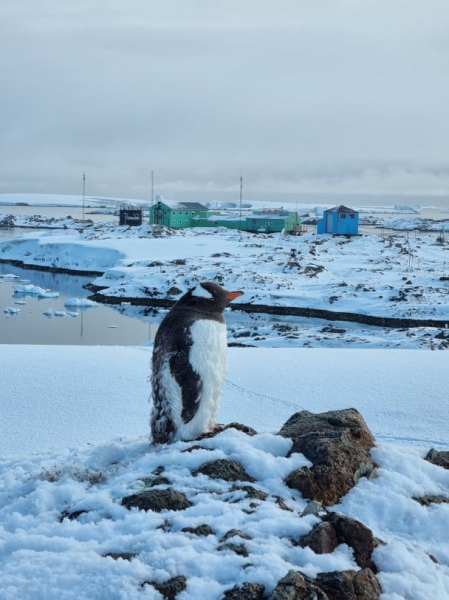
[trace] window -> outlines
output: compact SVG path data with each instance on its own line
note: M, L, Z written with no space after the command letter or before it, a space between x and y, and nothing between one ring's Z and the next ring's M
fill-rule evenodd
M189 221L187 220L185 220L185 224L188 224Z
M340 219L346 219L346 214L345 213L341 213L340 217L342 218Z
M188 215L188 211L186 211L185 214Z
M172 214L175 215L176 215L176 211L173 211Z
M350 216L350 219L355 219L355 214L351 213L349 216Z
M193 212L192 210L191 215L194 216L195 214L194 210Z
M273 222L266 221L265 224L266 226L270 226L273 225Z

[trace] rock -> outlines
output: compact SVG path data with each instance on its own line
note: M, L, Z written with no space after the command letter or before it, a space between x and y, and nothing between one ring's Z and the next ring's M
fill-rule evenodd
M159 583L147 581L142 584L142 588L147 584L152 585L156 590L160 592L164 599L169 600L175 600L177 594L181 592L186 589L187 585L186 577L181 575L182 576L175 577L163 583Z
M261 584L255 583L250 583L246 582L242 584L234 586L232 589L225 591L222 597L222 600L262 600L264 594L265 586Z
M378 580L372 571L368 568L360 571L355 571L351 570L338 572L322 573L318 574L315 580L316 585L323 590L326 594L325 598L332 600L377 600L381 593L381 589Z
M248 557L248 552L244 544L240 544L230 543L228 544L223 544L219 546L218 546L217 550L220 551L224 551L229 550L234 552L240 556L244 557Z
M167 478L164 476L157 475L153 475L142 479L142 481L146 487L154 487L158 485L171 485L171 481Z
M240 423L236 422L232 422L224 427L222 431L232 428L242 432L246 434L247 435L252 436L257 435L257 431L254 429L250 427Z
M181 451L181 453L189 453L196 450L206 450L211 451L211 450L200 445L196 444L194 445L189 447Z
M289 454L302 452L313 464L312 468L303 467L291 473L285 481L288 486L301 492L303 497L322 502L326 506L335 504L354 486L361 477L371 474L376 466L370 455L370 450L374 445L374 439L362 417L355 408L318 414L302 411L292 416L281 429L279 435L293 439L293 446Z
M355 561L360 568L370 568L373 572L377 572L377 568L371 558L373 550L380 544L374 537L372 531L361 522L338 513L328 513L323 521L333 526L339 543L345 543L353 549Z
M235 491L240 490L246 492L246 498L253 500L259 500L263 501L268 498L268 494L250 485L233 485L230 491Z
M214 479L222 479L228 481L241 481L254 482L254 479L248 475L242 466L239 462L226 459L221 459L207 462L191 473L195 476L202 474Z
M309 547L317 554L323 554L332 553L339 544L346 544L353 549L355 562L362 568L370 568L373 572L377 572L376 566L372 560L371 556L373 551L381 542L374 537L372 531L362 523L356 520L337 513L328 513L324 518L322 522L315 525L311 531L300 539L296 544L302 547Z
M279 496L274 496L276 503L281 509L289 512L293 512L293 510L286 505L283 499Z
M285 577L280 580L270 596L269 595L269 600L329 600L329 597L319 588L315 585L314 581L309 578L298 571L290 570Z
M210 439L221 433L226 430L232 428L240 431L250 436L256 435L257 431L250 427L236 422L234 422L227 425L217 425L213 431L203 434L196 438L196 440ZM247 344L243 344L243 347L247 347ZM237 343L233 345L238 345Z
M447 497L440 495L424 495L426 496L418 497L413 497L413 500L417 501L419 503L424 506L428 506L431 504L438 504L449 503L449 497Z
M206 524L203 524L199 526L194 528L192 527L186 527L181 529L181 532L191 533L198 536L207 536L212 534L213 535L214 533L210 526Z
M323 508L321 502L315 501L310 501L300 516L302 517L306 516L310 514L317 516L323 511Z
M167 296L174 296L178 295L182 293L182 290L175 286L171 286L167 292Z
M438 466L440 466L446 469L449 469L449 451L437 451L436 449L432 448L428 453L424 459Z
M244 534L241 530L237 529L230 529L220 540L220 542L224 542L233 537L238 536L241 538L249 540L250 539L251 539L248 535Z
M61 522L66 518L70 520L74 520L78 518L79 516L88 512L87 510L80 510L71 512L66 510L61 513L60 518L60 522Z
M332 553L339 544L339 541L334 527L332 523L322 522L314 526L310 532L299 540L298 545L302 547L308 547L313 550L317 554L323 554Z
M138 555L137 553L132 553L125 552L121 553L108 553L102 556L106 557L110 557L114 559L115 560L121 559L125 560L130 561Z
M167 488L141 492L122 498L121 504L128 509L136 507L141 510L159 512L163 510L170 510L177 511L184 510L192 506L192 504L183 493L177 491L172 488Z

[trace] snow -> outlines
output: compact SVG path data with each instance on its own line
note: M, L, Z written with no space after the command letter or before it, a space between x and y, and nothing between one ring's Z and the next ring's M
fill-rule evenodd
M59 297L59 293L44 289L40 287L30 284L28 285L14 285L13 288L15 294L20 294L32 296L36 296L39 298L55 298Z
M98 224L82 233L73 230L62 236L46 233L28 234L22 238L0 243L1 259L22 261L26 264L69 269L76 271L100 271L105 273L94 281L105 295L125 300L129 298L166 298L171 288L176 287L184 292L203 281L212 280L246 292L239 302L285 307L316 308L338 312L352 312L384 317L449 320L449 306L447 302L447 283L439 280L447 272L446 244L437 242L434 234L383 236L374 235L345 238L307 234L298 238L278 234L257 235L231 230L210 230L202 228L175 231L146 225L139 227L125 228L110 224Z
M229 348L228 373L218 421L222 422L239 421L261 430L276 431L296 411L305 409L318 412L354 406L360 410L377 439L424 446L448 447L449 423L440 416L447 413L447 391L449 384L446 353L408 350L383 350L260 348ZM120 436L139 436L148 434L149 407L148 403L151 348L137 347L27 346L0 345L0 361L2 373L2 389L9 390L14 401L0 405L0 422L7 424L0 440L0 455L21 455L35 451L42 452L49 448L101 442ZM354 374L349 377L341 376L349 371Z
M311 577L322 571L356 569L351 549L342 544L331 554L318 555L289 543L310 531L318 519L313 516L299 517L307 502L282 482L292 470L310 464L300 453L286 458L292 442L274 434L291 414L304 408L315 412L350 406L358 407L378 440L372 457L380 464L377 479L362 479L334 509L364 522L387 544L374 551L383 593L381 600L424 600L449 596L449 505L420 506L412 497L424 494L448 494L449 472L421 459L431 445L448 449L447 396L449 373L444 352L264 349L229 349L229 371L219 421L241 421L262 431L254 438L232 429L200 443L203 449L182 452L196 443L182 442L156 449L148 447L148 403L151 348L0 346L2 389L8 401L0 404L0 420L5 427L1 438L0 483L0 587L4 600L32 600L161 598L146 581L162 582L181 573L187 577L187 589L178 596L180 600L219 599L224 590L243 580L264 583L268 594L289 568L299 569ZM164 467L173 487L189 496L194 506L184 511L160 513L128 511L119 503L122 497L146 488L144 480L158 467ZM254 508L243 492L224 481L192 476L191 472L205 462L226 457L240 462L256 481L253 485L271 496ZM236 527L252 539L232 538L232 542L246 544L248 559L231 551L217 552L221 536ZM180 530L207 522L214 533L202 538ZM110 552L132 552L138 555L130 561L105 557ZM279 495L293 512L281 510L274 498ZM72 520L63 517L63 512L87 511Z
M64 305L68 307L77 307L81 308L94 307L99 305L95 302L86 298L70 298L70 299L65 300Z

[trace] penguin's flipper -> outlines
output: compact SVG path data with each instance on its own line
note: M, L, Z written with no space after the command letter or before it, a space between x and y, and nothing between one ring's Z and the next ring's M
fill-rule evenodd
M189 360L189 349L180 349L170 357L170 370L172 375L175 379L181 390L182 398L182 409L181 416L184 423L190 422L195 415L198 409L202 392L202 382L200 376L194 370Z

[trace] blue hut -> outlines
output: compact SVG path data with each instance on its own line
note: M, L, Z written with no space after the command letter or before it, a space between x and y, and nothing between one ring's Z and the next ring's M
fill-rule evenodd
M358 235L359 213L356 211L343 205L339 205L323 212L323 218L317 222L317 234L329 233L333 235Z

